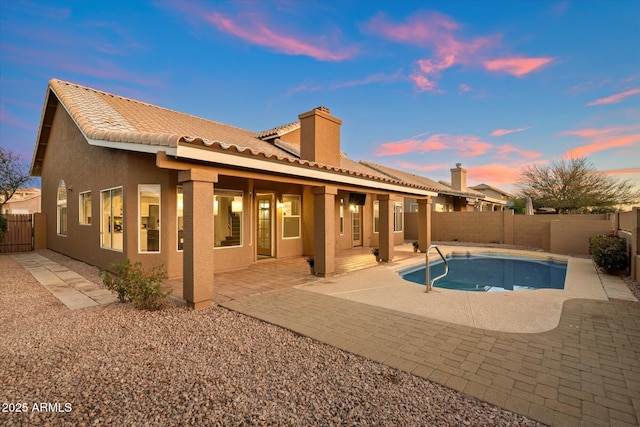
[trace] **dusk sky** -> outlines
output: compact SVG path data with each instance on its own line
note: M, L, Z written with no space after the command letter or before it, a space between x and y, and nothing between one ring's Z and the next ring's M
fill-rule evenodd
M322 105L342 120L341 149L353 160L368 160L441 180L450 180L450 169L460 162L468 171L468 185L484 183L511 191L524 165L546 162L570 155L586 156L599 169L640 185L640 1L461 1L194 1L36 1L0 0L0 145L31 161L48 80L56 78L258 132L297 120L297 115Z

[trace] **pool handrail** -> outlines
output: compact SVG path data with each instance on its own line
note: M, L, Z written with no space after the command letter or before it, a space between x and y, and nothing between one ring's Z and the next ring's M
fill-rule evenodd
M437 245L430 245L426 252L426 281L425 279L426 288L425 293L428 293L431 289L435 281L447 276L449 269L448 263L446 259L440 250ZM434 247L441 258L444 262L445 270L443 274L435 278L430 280L429 257L430 252Z

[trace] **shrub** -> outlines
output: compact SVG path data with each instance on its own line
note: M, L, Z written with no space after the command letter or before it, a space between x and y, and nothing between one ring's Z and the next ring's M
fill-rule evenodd
M8 223L7 219L3 216L1 212L0 213L0 244L4 239L4 237L8 230Z
M596 236L590 238L590 252L597 266L606 273L614 273L621 270L625 270L629 264L626 240L611 233L612 234Z
M164 266L157 266L149 270L145 270L140 262L132 264L129 259L125 259L118 263L114 263L109 266L114 271L115 277L108 272L101 272L104 276L103 282L106 288L116 293L120 302L131 301L135 308L145 310L159 310L167 306L167 297L171 294L171 291L166 292L162 290L162 282L166 275L166 271Z

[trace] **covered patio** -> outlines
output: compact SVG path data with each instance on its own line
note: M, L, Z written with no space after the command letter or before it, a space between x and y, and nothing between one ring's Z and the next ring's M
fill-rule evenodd
M292 287L318 280L319 276L312 276L305 257L297 256L283 259L265 259L252 264L246 268L225 271L214 274L214 293L213 302L220 303L280 289ZM368 247L358 247L356 248L337 251L335 257L335 277L354 271L372 267L378 264ZM414 253L412 243L407 243L395 247L394 262L414 257L424 257L424 253ZM165 284L172 289L172 296L183 299L183 279L166 280Z

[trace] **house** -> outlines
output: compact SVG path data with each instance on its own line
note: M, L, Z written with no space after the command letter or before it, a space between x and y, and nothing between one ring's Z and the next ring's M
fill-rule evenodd
M426 177L410 173L370 162L362 161L362 164L388 176L388 177L419 185L423 185L434 189L438 192L437 196L432 197L432 210L438 212L467 211L482 211L505 210L507 203L507 199L510 195L502 190L483 184L473 187L466 187L466 169L462 168L460 163L457 163L455 168L451 169L451 183L442 182L436 182ZM418 207L417 200L413 198L406 198L405 203L405 212L417 212Z
M19 188L7 202L2 205L2 214L28 214L39 213L41 210L41 190L37 188L28 187L30 188ZM4 200L4 196L0 196L0 201Z
M183 277L183 296L190 307L208 307L213 296L214 271L244 267L263 259L314 255L316 272L323 277L334 273L335 251L358 246L377 246L384 262L394 258L394 245L404 242L403 220L404 198L411 197L419 203L420 245L424 250L429 243L429 203L438 193L438 186L396 179L346 157L341 151L340 129L342 122L323 106L298 115L298 121L258 133L55 79L48 83L30 174L42 177L42 211L47 214L47 248L103 268L124 258L147 265L164 264L170 277Z
M489 210L504 210L508 206L509 198L513 198L513 195L498 188L482 183L481 184L474 186L468 188L479 192L484 194L484 199L488 204Z

